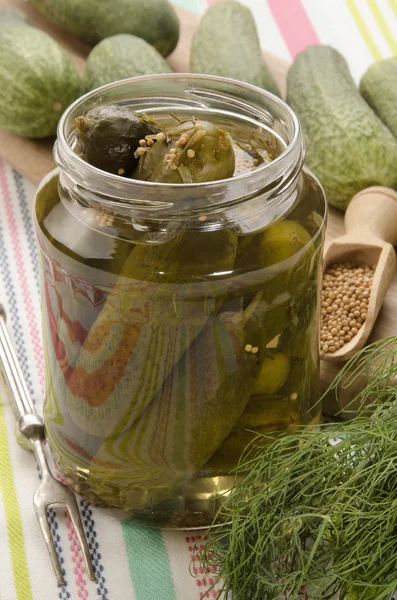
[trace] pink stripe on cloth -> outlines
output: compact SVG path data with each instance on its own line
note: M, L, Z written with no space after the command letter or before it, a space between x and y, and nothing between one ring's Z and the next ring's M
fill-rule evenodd
M215 581L215 567L205 566L201 564L200 552L204 549L204 545L208 539L207 535L189 535L190 531L185 533L189 534L185 537L186 547L189 553L192 564L192 574L196 579L196 583L199 599L209 598L214 599L218 598L221 590L218 584L210 591L209 591Z
M11 237L13 258L14 258L19 285L27 318L30 336L34 351L35 361L41 387L44 391L44 373L43 350L37 321L28 284L28 276L18 233L17 221L14 212L11 196L6 177L3 163L0 160L0 188L4 197L6 218Z
M300 52L308 46L319 44L321 43L306 11L301 0L267 0L270 9L292 57L293 58Z
M66 525L68 532L68 539L70 543L70 550L72 554L73 570L75 577L75 582L78 592L78 598L82 600L87 600L89 593L87 587L87 581L85 577L85 570L82 553L75 529L67 511L65 511Z

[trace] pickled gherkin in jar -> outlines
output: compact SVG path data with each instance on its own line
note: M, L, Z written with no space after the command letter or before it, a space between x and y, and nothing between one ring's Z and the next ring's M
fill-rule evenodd
M90 164L104 171L129 177L137 164L139 160L133 156L141 138L160 131L157 125L137 115L130 108L114 105L105 105L90 109L87 113L76 118L75 122L76 132L76 152Z
M176 126L165 129L164 133L151 137L147 141L154 141L153 145L138 149L136 155L140 157L139 164L133 175L134 178L152 182L171 183L194 183L215 181L232 177L235 169L235 156L230 135L222 129L210 122L199 120L188 120L180 123Z
M257 379L253 391L253 395L270 394L276 394L285 382L287 380L290 368L289 357L281 352L268 351L270 352L264 359Z
M79 180L56 174L43 182L36 196L36 224L42 260L43 316L46 368L45 421L50 447L62 474L71 486L93 503L119 508L167 526L204 526L213 520L215 507L234 483L234 470L244 450L257 434L288 430L300 424L317 422L318 329L317 312L318 276L324 225L323 193L309 173L297 171L294 186L284 210L269 218L272 182L266 181L266 166L283 153L286 146L279 134L270 129L267 112L260 121L256 114L228 117L227 111L182 105L180 111L155 101L141 105L136 101L96 106L72 115L76 130L69 143L87 168ZM234 177L239 177L239 193L247 196L229 196Z
M106 480L113 477L127 478L138 487L150 487L152 503L168 497L171 487L176 488L190 479L192 474L200 469L229 433L246 406L258 371L258 361L237 349L231 357L229 346L244 347L244 333L241 325L242 313L236 313L234 319L226 318L224 313L220 312L215 316L210 317L170 373L163 386L134 423L123 431L110 436L94 457L101 462L114 465L113 473L91 470L91 485L101 493L106 493ZM205 362L206 374L192 372L192 364ZM235 369L231 373L229 363L232 358L235 362ZM230 403L231 394L236 395L236 402ZM202 384L201 393L197 395L197 390Z
M237 250L238 235L235 231L224 229L206 232L186 231L178 234L169 241L161 244L137 244L124 266L124 272L134 279L145 281L154 281L166 283L174 283L193 282L203 277L210 267L219 272L230 272L233 268Z
M216 313L225 297L224 285L218 284L210 285L203 280L209 265L205 261L197 263L196 257L204 244L203 256L213 254L216 258L217 268L227 270L232 268L237 247L237 234L223 230L204 233L200 236L190 231L162 244L136 244L124 263L120 275L82 346L75 370L68 379L68 393L76 399L70 408L70 414L77 424L84 425L84 430L91 435L118 436L125 428L130 428L159 390L173 368L190 346L211 317ZM149 384L142 388L142 377ZM127 396L131 399L129 403L121 401ZM84 405L84 416L80 413Z

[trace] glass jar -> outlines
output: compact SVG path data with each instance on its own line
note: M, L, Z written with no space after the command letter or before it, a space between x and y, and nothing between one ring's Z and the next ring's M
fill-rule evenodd
M258 88L235 81L207 76L170 74L126 80L97 89L75 102L61 118L54 153L58 168L45 177L38 189L35 202L36 227L41 259L41 284L46 375L45 422L49 445L59 470L73 489L93 503L122 509L170 527L200 527L211 522L221 499L234 481L233 469L255 433L288 430L302 423L318 423L321 411L318 396L318 308L320 267L327 205L320 184L303 165L304 151L299 124L292 110L278 98ZM247 172L237 170L234 178L199 184L166 184L137 181L102 171L88 164L74 152L74 119L91 107L112 103L157 116L166 114L193 115L218 123L241 141L262 132L274 159Z

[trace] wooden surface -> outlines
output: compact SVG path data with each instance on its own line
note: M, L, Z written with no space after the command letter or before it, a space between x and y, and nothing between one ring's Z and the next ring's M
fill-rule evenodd
M34 141L23 139L4 131L0 130L0 155L6 159L22 174L26 176L37 185L41 179L53 166L52 155L52 147L54 140ZM32 24L52 35L70 54L78 69L82 72L84 68L85 58L89 51L89 46L70 36L54 25L27 2L23 0L0 0L0 6L14 6L24 11L28 14ZM189 57L190 45L193 32L198 23L198 17L176 6L181 23L181 37L177 48L168 59L170 66L174 71L183 72L189 72ZM369 341L373 341L391 335L397 335L397 275L395 274ZM284 61L268 53L264 53L265 58L275 77L283 94L285 93L286 77L288 66ZM329 241L344 234L343 215L335 209L331 209L327 229L327 241ZM339 370L339 365L323 362L321 372L323 390ZM332 397L327 402L326 407L327 411L335 411L337 407ZM349 393L340 395L343 404L349 399Z

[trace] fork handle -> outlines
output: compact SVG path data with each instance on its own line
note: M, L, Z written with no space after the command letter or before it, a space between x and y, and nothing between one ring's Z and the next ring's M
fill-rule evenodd
M10 391L10 397L17 422L23 417L28 414L37 416L37 414L18 360L7 329L6 324L6 315L3 307L0 303L0 369L3 375L6 384Z

